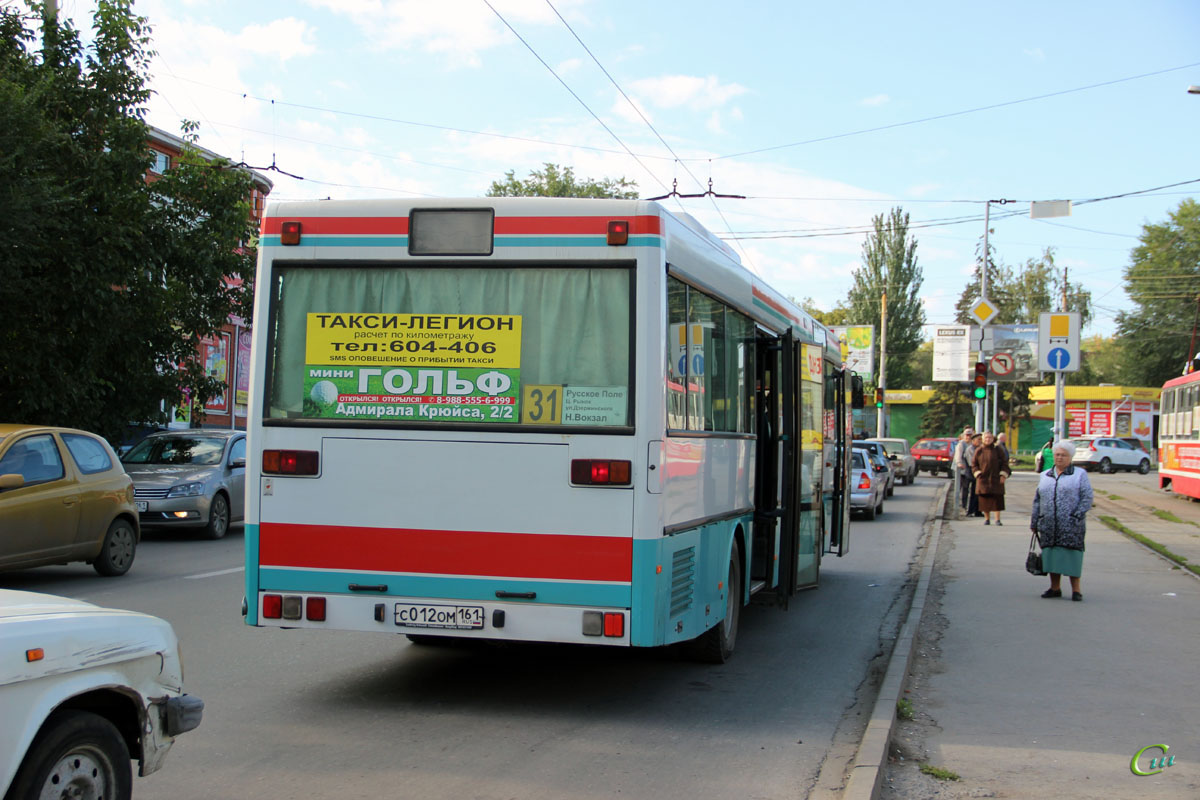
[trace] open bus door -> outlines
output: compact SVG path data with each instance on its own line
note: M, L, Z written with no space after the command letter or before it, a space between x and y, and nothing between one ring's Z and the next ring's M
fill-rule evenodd
M848 477L849 473L849 452L853 418L853 410L864 408L864 391L862 377L843 369L835 371L835 440L833 450L833 480L831 524L825 552L841 556L846 555L849 551L850 510Z
M786 352L793 350L790 332L782 339L759 328L755 352L755 430L756 438L752 561L750 565L751 594L770 588L778 588L780 579L782 520L785 512L784 475L785 461L782 447L786 442L783 430L785 408L790 405L783 396L783 376Z
M800 537L801 516L799 483L801 474L800 466L799 407L801 397L799 363L803 349L789 330L780 340L782 369L780 377L781 419L782 424L780 445L782 466L780 500L780 531L778 595L785 601L799 589L801 581L806 585L815 584L815 576L799 575L798 560L801 546Z

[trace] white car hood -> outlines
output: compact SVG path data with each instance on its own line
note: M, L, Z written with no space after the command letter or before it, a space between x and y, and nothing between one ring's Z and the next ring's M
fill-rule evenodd
M99 606L79 600L34 592L0 589L0 619L7 618L50 614L75 613L91 610L98 610Z

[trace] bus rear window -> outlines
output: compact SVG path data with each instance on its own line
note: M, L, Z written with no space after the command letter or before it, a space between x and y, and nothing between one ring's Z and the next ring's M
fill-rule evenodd
M618 427L631 426L632 378L631 343L632 268L624 267L410 267L399 265L276 266L273 320L267 344L269 374L264 413L270 418L455 424Z

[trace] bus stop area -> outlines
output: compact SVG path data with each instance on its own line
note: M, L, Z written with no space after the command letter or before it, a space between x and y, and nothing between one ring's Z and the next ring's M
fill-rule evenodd
M1029 525L1037 473L1017 472L1007 484L1003 527L961 515L947 481L943 518L929 520L912 607L898 637L872 716L842 797L899 799L988 797L1141 798L1196 798L1200 793L1200 706L1194 696L1196 663L1200 663L1200 577L1136 541L1130 534L1139 534L1194 564L1200 564L1200 506L1162 493L1157 508L1174 512L1155 516L1155 506L1122 498L1100 487L1088 519L1081 602L1072 602L1067 581L1063 598L1041 598L1050 578L1031 576L1024 568L1031 533Z

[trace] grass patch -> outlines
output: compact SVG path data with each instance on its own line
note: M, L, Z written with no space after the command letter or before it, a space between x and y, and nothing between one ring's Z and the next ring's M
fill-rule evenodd
M1116 501L1120 501L1124 499L1120 496L1110 493L1105 493L1109 500Z
M897 701L897 717L903 720L911 720L914 716L914 711L912 703L908 698L902 698Z
M1183 523L1183 520L1169 511L1161 509L1153 509L1152 511L1153 515L1166 521L1179 523Z
M1162 545L1148 538L1129 529L1112 516L1099 516L1100 521L1109 527L1135 540L1195 574L1200 575L1200 567L1187 563L1187 559L1174 553Z
M920 764L920 771L925 774L940 780L955 781L961 780L961 777L956 773L950 770L928 764Z

